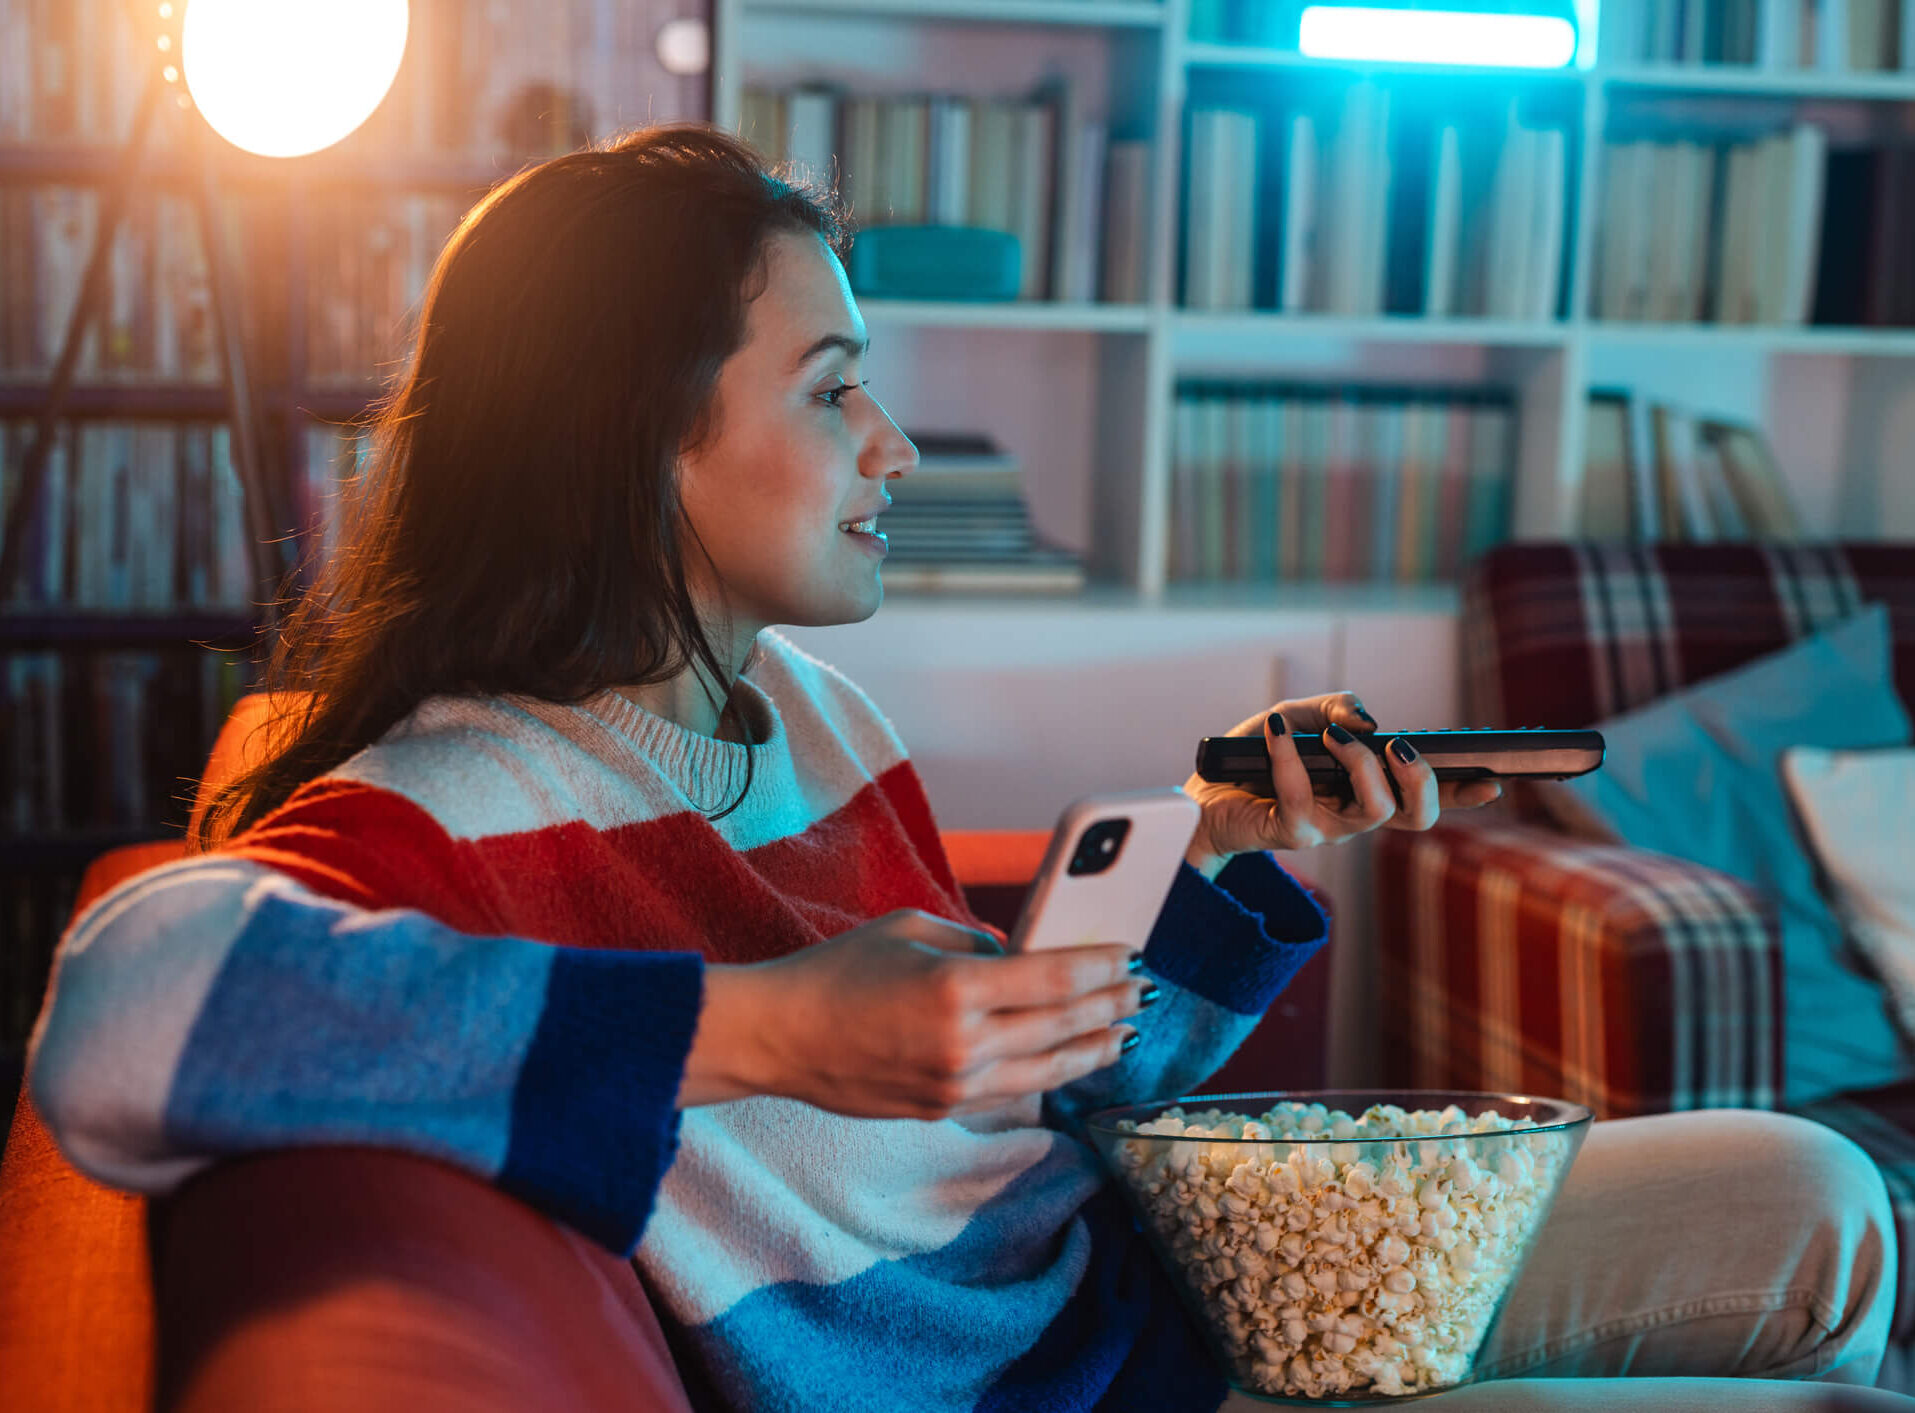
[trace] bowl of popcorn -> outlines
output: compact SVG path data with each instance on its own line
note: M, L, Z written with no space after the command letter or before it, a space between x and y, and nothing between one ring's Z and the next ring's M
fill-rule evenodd
M1464 1092L1295 1091L1189 1097L1105 1110L1087 1120L1090 1136L1232 1386L1273 1402L1354 1405L1425 1396L1466 1383L1593 1118L1584 1106L1545 1098Z

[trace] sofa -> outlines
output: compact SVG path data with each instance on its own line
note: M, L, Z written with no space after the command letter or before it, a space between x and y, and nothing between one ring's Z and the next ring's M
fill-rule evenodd
M1627 845L1587 842L1560 829L1538 799L1519 790L1482 816L1446 819L1426 834L1382 833L1375 847L1381 1065L1388 1084L1538 1092L1580 1100L1605 1118L1718 1106L1779 1107L1783 1090L1782 957L1775 907L1759 890L1717 871ZM1614 545L1566 542L1505 545L1472 565L1463 589L1462 682L1471 724L1576 728L1596 724L1768 654L1875 601L1887 605L1895 694L1915 712L1915 543ZM1878 1161L1895 1207L1902 1254L1890 1382L1902 1386L1915 1336L1915 1082L1815 1102L1800 1111L1845 1133Z
M470 1175L431 1160L369 1149L317 1148L264 1154L213 1165L161 1202L104 1188L69 1166L23 1092L0 1161L0 1409L125 1413L156 1407L202 1413L295 1413L351 1407L355 1413L417 1413L417 1409L689 1409L693 1402L634 1268ZM1327 1049L1328 953L1313 958L1205 1091L1321 1086ZM946 831L942 840L974 913L1001 929L1011 925L1049 838L1043 831ZM113 849L93 862L81 883L75 913L123 880L184 855L182 840ZM265 697L243 698L214 744L200 788L230 777L271 712Z

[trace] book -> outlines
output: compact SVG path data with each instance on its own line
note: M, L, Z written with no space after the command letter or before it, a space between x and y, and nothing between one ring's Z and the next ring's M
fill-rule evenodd
M880 133L880 158L883 174L883 193L885 204L885 224L924 224L927 218L927 182L929 162L929 100L921 97L901 97L886 101Z
M1776 322L1799 325L1807 322L1814 292L1813 278L1817 268L1828 143L1822 128L1812 124L1797 123L1784 138L1778 138L1775 159L1783 253L1773 288L1778 300L1771 310Z
M1459 578L1466 565L1492 546L1508 537L1510 512L1512 463L1514 448L1514 419L1508 405L1486 398L1470 405L1467 413L1470 423L1470 458L1467 479L1465 518L1459 553L1444 565L1443 578Z
M1326 155L1326 205L1323 244L1325 271L1324 312L1355 316L1381 313L1383 238L1389 191L1388 126L1389 90L1373 80L1358 79L1347 87L1333 140Z
M1518 100L1510 99L1506 112L1491 198L1487 241L1483 251L1486 270L1484 313L1497 318L1520 318L1525 314L1524 303L1529 294L1532 264L1537 255L1530 216L1537 203L1535 135L1518 122Z
M1318 306L1315 266L1317 259L1317 141L1315 120L1310 114L1301 112L1290 116L1284 168L1284 210L1282 223L1281 294L1279 308L1287 312L1301 312Z
M966 101L945 94L928 99L928 163L925 219L928 224L958 226L967 225L970 188L970 107Z
M1110 142L1106 172L1105 239L1101 273L1103 299L1117 303L1143 303L1146 293L1151 147L1147 141L1124 139Z
M1531 133L1531 247L1525 270L1525 292L1520 311L1522 317L1543 320L1556 318L1564 253L1567 156L1565 131L1549 126Z
M1098 297L1098 254L1108 148L1108 129L1102 121L1080 120L1075 124L1065 162L1065 189L1062 204L1060 299L1075 302L1092 302Z
M796 179L830 186L836 184L837 174L833 161L836 139L837 93L823 86L808 86L786 93L784 103L785 126L781 143L782 159L789 164Z
M1586 417L1585 450L1578 533L1581 537L1601 541L1630 539L1633 521L1629 458L1629 408L1627 394L1596 392L1590 395Z
M1249 577L1257 583L1273 583L1278 575L1278 548L1284 531L1280 487L1287 423L1284 400L1265 392L1251 402L1248 431L1253 501L1245 517L1250 543Z
M1712 443L1732 495L1751 538L1780 539L1801 537L1805 525L1766 439L1753 427L1710 419L1700 424L1701 435Z
M1632 503L1631 526L1637 539L1646 542L1661 538L1663 528L1656 469L1655 438L1652 416L1652 404L1645 398L1633 394L1628 397L1628 435L1627 444L1629 475Z
M1707 541L1715 539L1715 528L1695 461L1697 438L1695 419L1683 409L1660 403L1652 408L1652 427L1655 443L1659 515L1665 539Z
M1219 189L1222 167L1218 149L1223 139L1221 109L1193 108L1187 116L1187 167L1185 183L1181 286L1183 307L1194 309L1216 308L1220 297L1215 241L1218 223Z
M981 228L1013 232L1012 189L1008 179L1016 137L1013 105L999 100L972 99L971 142L972 162L967 207L971 224Z
M860 95L846 99L842 111L841 168L840 193L854 222L862 229L881 223L884 211L884 172L882 155L883 103L876 97ZM968 170L966 174L965 208L968 214L971 195ZM775 102L777 95L764 94ZM746 90L750 94L761 90Z
M1451 122L1440 127L1433 146L1432 171L1428 191L1429 204L1422 312L1427 317L1445 317L1457 312L1458 278L1462 188L1460 129Z
M1056 128L1056 109L1049 102L1035 101L1019 105L1014 111L1011 228L1018 237L1023 255L1019 294L1020 299L1037 300L1050 298L1052 213L1051 196L1054 184Z

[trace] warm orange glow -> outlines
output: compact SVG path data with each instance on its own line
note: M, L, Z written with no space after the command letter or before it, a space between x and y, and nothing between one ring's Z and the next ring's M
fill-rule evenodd
M294 156L317 151L343 139L371 115L390 88L404 53L408 24L408 0L188 0L182 28L182 65L194 102L214 130L238 147L267 156Z

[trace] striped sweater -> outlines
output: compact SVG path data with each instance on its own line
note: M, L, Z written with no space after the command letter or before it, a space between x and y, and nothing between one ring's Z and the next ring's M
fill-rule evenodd
M436 699L221 851L150 871L101 898L68 931L32 1056L33 1097L74 1163L108 1183L162 1192L219 1155L273 1146L343 1142L398 1147L458 1163L639 1263L700 1404L758 1411L818 1406L824 1370L833 1409L1215 1409L1225 1391L1074 1124L1090 1108L1187 1090L1216 1070L1326 933L1322 912L1267 854L1238 856L1213 883L1184 865L1144 952L1164 999L1137 1018L1143 1041L1114 1065L1062 1090L996 1111L937 1122L853 1119L773 1096L677 1110L676 1098L700 998L703 965L776 959L900 907L972 922L902 741L865 695L838 673L768 630L739 685L755 745L697 735L610 692L572 707L513 697ZM714 822L706 816L736 796L749 751L753 783L742 807Z

